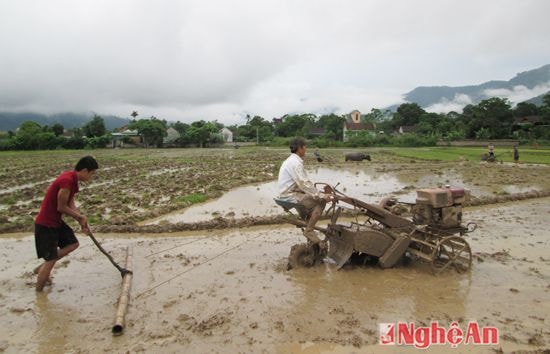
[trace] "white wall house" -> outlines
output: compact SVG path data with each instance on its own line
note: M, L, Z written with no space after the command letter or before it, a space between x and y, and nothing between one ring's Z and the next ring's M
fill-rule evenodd
M223 139L225 143L229 143L233 142L233 132L227 128L225 127L221 129L220 132L222 135Z
M167 135L163 139L163 143L166 144L172 144L180 137L180 133L175 129L173 127L169 127L166 131Z

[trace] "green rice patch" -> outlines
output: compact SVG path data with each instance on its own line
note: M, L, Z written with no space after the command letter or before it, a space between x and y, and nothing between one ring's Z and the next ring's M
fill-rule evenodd
M202 193L195 193L179 197L175 199L176 204L177 203L184 204L192 204L201 203L207 200L207 196Z

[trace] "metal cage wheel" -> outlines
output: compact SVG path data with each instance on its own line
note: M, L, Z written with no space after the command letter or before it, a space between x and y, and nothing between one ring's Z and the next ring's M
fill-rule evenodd
M462 273L470 270L472 261L472 255L470 246L462 237L456 236L450 236L442 239L438 242L433 254L432 255L432 260L431 267L434 274L437 274L452 266L457 272Z
M326 250L322 249L318 244L314 244L310 242L298 244L291 247L291 250L288 258L288 262L287 269L304 268L311 267L322 261L322 260L326 255Z

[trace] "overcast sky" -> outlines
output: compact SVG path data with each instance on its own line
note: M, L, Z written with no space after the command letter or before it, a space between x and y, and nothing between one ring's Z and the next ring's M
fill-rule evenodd
M509 80L518 73L550 63L550 0L344 0L336 1L314 0L229 0L201 0L195 1L141 0L0 0L0 111L32 111L41 113L74 112L92 112L128 117L133 110L140 112L138 118L156 117L173 121L217 120L225 124L243 123L246 114L259 115L269 120L287 113L347 113L354 109L364 112L402 102L402 95L418 86L478 84L490 80Z

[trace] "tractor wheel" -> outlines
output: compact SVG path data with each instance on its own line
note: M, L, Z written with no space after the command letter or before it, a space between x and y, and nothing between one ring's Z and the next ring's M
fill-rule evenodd
M462 273L470 270L472 261L472 253L469 245L462 237L456 236L450 236L442 239L437 245L432 256L432 269L435 275L452 266L457 272Z
M303 267L312 267L322 259L323 253L320 248L319 245L309 242L292 246L288 259L288 269L298 268Z

